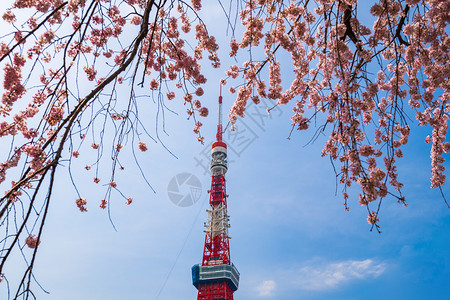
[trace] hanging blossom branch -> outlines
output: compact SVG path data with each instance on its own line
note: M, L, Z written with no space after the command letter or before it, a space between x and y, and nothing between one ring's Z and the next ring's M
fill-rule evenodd
M292 125L299 130L308 130L312 120L321 121L320 130L329 136L322 152L322 156L330 156L334 164L341 165L337 175L341 184L345 208L349 210L350 188L356 183L359 187L359 204L368 210L367 222L379 231L379 213L382 201L389 196L406 206L406 200L402 193L403 184L398 179L397 160L403 156L401 147L407 144L411 131L411 124L432 127L432 134L424 141L431 144L431 187L442 189L445 183L444 153L450 152L450 143L446 140L450 110L449 77L450 38L446 30L449 22L450 7L447 2L419 0L393 1L381 0L371 5L370 17L360 12L358 0L279 1L251 0L245 1L245 7L240 13L241 24L246 28L240 40L232 39L230 56L240 58L240 51L250 51L252 59L239 66L233 64L226 74L234 80L241 75L245 83L229 89L237 96L230 115L232 122L245 115L245 106L250 99L257 104L261 98L268 98L279 106L295 102ZM287 89L283 89L281 77L281 66L293 72ZM415 113L417 122L409 121L408 115Z
M98 158L93 164L84 166L87 172L94 168L93 184L100 183L105 150L109 147L112 153L110 175L104 200L99 200L100 209L110 206L111 193L116 190L129 206L133 201L119 189L115 169L123 169L119 155L127 148L128 134L133 136L133 146L143 152L149 150L148 142L160 143L157 131L152 134L144 120L139 119L138 111L149 104L139 100L153 96L162 109L166 106L165 101L183 97L188 116L194 121L194 129L199 141L203 142L197 117L207 116L208 111L197 98L202 96L206 78L200 71L200 64L206 51L213 67L220 67L220 62L216 54L218 47L213 36L209 35L205 25L196 14L201 8L201 1L195 0L190 3L172 0L127 0L114 2L107 0L17 0L3 15L3 20L11 25L11 33L0 39L0 62L3 67L4 77L0 111L0 137L3 145L10 143L10 151L2 153L4 162L0 164L0 181L4 194L0 199L0 229L3 237L0 249L0 281L8 282L8 269L13 268L16 274L21 266L8 264L13 253L20 250L24 259L22 278L11 295L15 299L37 298L32 290L37 282L33 272L37 253L44 235L44 225L49 209L56 177L66 166L78 197L73 203L83 212L88 210L88 202L82 194L84 189L78 187L71 171L72 162L83 154L83 144L90 143ZM140 84L146 90L140 95L136 88L136 77L142 77ZM130 82L128 98L121 95L126 82ZM24 19L20 10L26 10L31 17ZM192 50L187 44L196 44Z

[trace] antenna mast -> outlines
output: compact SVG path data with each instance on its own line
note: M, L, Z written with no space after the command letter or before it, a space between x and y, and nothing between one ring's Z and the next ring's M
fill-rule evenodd
M222 134L223 130L222 125L222 85L220 85L219 105L218 121L216 138L218 142L222 142Z

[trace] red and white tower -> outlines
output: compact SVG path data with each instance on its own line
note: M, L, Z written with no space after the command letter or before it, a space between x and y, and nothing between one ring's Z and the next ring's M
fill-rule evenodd
M192 266L192 276L193 284L198 290L198 295L197 300L233 300L233 293L238 289L239 279L239 273L230 259L230 253L228 229L230 227L227 212L227 199L225 179L225 174L227 171L227 146L222 140L222 95L219 98L219 117L216 136L217 140L212 146L212 150L211 154L212 158L210 168L212 176L208 214L208 218L205 224L205 239L202 264Z

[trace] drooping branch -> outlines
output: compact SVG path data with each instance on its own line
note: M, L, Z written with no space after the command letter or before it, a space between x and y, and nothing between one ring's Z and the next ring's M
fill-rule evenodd
M417 6L419 1L410 1L403 7L400 1L382 1L372 5L370 13L376 18L372 26L362 14L357 12L358 6L354 1L320 2L313 9L300 3L285 6L281 3L248 2L241 18L246 30L240 43L236 41L232 46L234 57L240 47L250 52L249 59L242 67L232 66L226 74L233 79L242 73L245 84L239 83L238 88L229 88L233 94L237 89L236 100L231 113L232 122L236 122L237 117L243 117L248 99L259 103L259 97L273 99L280 105L295 101L294 113L291 119L293 128L308 130L312 119L322 113L330 135L322 153L341 163L340 182L343 186L343 195L346 205L352 184L358 184L360 191L359 204L366 207L369 213L367 221L378 230L378 215L383 200L389 195L401 204L406 205L402 190L403 185L398 179L397 160L403 156L400 146L407 144L411 130L407 120L407 109L403 106L409 94L411 108L417 112L417 120L423 125L428 124L435 128L432 139L432 187L441 186L445 181L442 153L450 151L450 143L444 142L447 126L441 118L443 109L447 111L446 120L449 112L447 87L433 70L443 70L444 57L448 57L448 46L444 49L437 46L449 38L444 29L448 21L447 10L438 4L425 1L424 16L417 8L412 18L407 17L412 5ZM288 54L292 59L293 75L289 87L282 90L280 66ZM254 50L260 41L252 36L266 36L263 59L254 59L258 52ZM287 42L285 29L288 25L295 30L296 39ZM428 77L421 86L417 77L419 73ZM281 51L283 59L278 59L273 53ZM409 47L408 39L413 40L417 46ZM262 69L268 68L268 76L264 76ZM268 77L269 83L268 89L263 77ZM326 126L318 125L324 134ZM379 70L374 75L370 70ZM423 95L426 100L419 102ZM375 132L366 132L369 128ZM437 97L438 106L434 102ZM368 136L374 137L372 142ZM292 68L285 64L286 69Z
M65 7L68 3L67 1L62 3L48 14L39 24L26 35L23 37L15 44L5 53L0 57L0 63L2 62L4 58L8 57L13 52L16 47L22 44L31 36L32 36L42 27L57 13Z
M181 84L196 86L205 83L206 79L200 72L199 62L183 48L184 40L180 38L175 25L174 18L169 18L163 9L173 9L173 3L164 7L168 1L156 4L154 0L148 0L145 4L134 3L129 4L136 14L127 14L133 25L138 25L139 29L124 51L114 57L114 63L105 65L110 70L104 78L100 78L95 86L83 97L75 96L72 85L78 86L80 63L84 60L86 65L81 65L89 81L95 80L97 72L95 65L102 53L108 60L114 53L107 37L116 37L119 45L123 45L119 39L125 20L121 15L117 6L112 5L107 8L99 1L93 1L84 9L84 1L66 3L48 13L42 13L42 21L36 26L34 17L30 22L32 30L11 49L1 48L3 58L15 56L10 62L5 63L15 74L16 86L5 86L11 90L22 87L22 71L29 72L25 85L36 71L35 65L40 65L45 72L39 78L42 84L28 87L32 89L39 89L28 108L14 116L12 123L0 120L0 137L22 133L26 139L31 136L26 143L15 148L17 156L0 165L1 181L5 180L7 170L17 164L22 152L28 156L23 162L23 169L18 180L12 182L12 186L0 199L0 229L5 222L9 222L9 212L24 191L28 196L27 189L33 191L22 220L12 220L19 223L18 230L8 238L8 245L4 245L0 262L0 274L4 271L8 260L14 250L23 251L18 245L27 228L27 223L32 222L32 214L36 211L35 223L40 222L38 236L30 235L25 242L27 246L34 249L30 264L24 257L27 267L15 297L33 297L31 286L34 264L40 239L51 198L56 169L60 169L68 150L72 151L74 129L79 126L81 132L92 125L97 115L101 115L104 108L108 107L103 130L100 134L102 141L107 117L113 120L122 119L119 144L129 134L134 134L140 125L147 132L141 119L133 121L131 128L126 128L127 119L134 116L138 119L137 104L131 107L134 92L131 93L126 115L114 112L115 101L113 97L116 88L124 81L122 76L128 72L134 72L131 77L134 85L136 73L142 68L141 61L145 61L144 74L148 79L151 68L160 73L160 85L165 81L174 81L177 77L176 72L183 73ZM217 49L214 39L205 32L204 24L197 29L199 45L195 50L201 58L202 51L207 51L213 55ZM53 59L63 48L61 64L55 70L44 65L53 58L43 52L52 46L56 50ZM73 32L58 38L58 30L64 31L63 22L73 16ZM4 111L3 118L13 109L13 104L25 94L25 88L24 92L7 103L3 100L4 107L0 107ZM87 127L82 128L82 116L88 107L92 107L94 119L90 121ZM36 208L38 196L48 191L44 201L43 214L37 213ZM60 12L64 18L53 32L53 17ZM38 35L40 30L46 30L27 51L29 37ZM164 45L164 39L168 40L177 52L174 56ZM111 94L106 105L102 101L106 89L111 89ZM34 118L38 124L37 128L28 130L28 122ZM186 27L183 31L188 34L190 27L189 18L185 17L183 23ZM19 53L27 52L27 58L15 53L17 45L24 45ZM86 202L81 198L75 201L82 212ZM29 69L22 69L26 60L33 61L33 66ZM159 59L156 64L152 56L155 49L160 52ZM144 142L139 142L139 150L144 151L148 150ZM9 12L5 18L11 22L16 18ZM165 57L170 57L168 67L163 66ZM118 161L119 149L117 147L113 161ZM199 110L197 99L192 114ZM105 209L107 200L102 200L100 207ZM91 64L88 58L89 52L94 58ZM91 148L98 149L100 145L93 143ZM142 9L142 13L137 13L135 5ZM73 151L71 156L78 157L78 151ZM198 96L203 95L202 89L198 88ZM41 106L46 109L37 116ZM170 72L168 78L164 73L165 69ZM152 13L156 21L149 21ZM112 188L123 195L115 186ZM87 135L79 133L82 139ZM109 19L109 23L104 21L104 17ZM100 180L96 176L94 184ZM81 36L75 39L77 32ZM99 111L95 112L96 107L100 107ZM102 156L99 154L97 164ZM129 197L127 204L132 203ZM168 97L174 98L170 92ZM191 89L186 86L186 92ZM218 62L216 58L210 60Z

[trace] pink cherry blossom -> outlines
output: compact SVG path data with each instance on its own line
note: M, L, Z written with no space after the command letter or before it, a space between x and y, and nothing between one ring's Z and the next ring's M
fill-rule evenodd
M100 208L105 209L107 207L108 201L106 200L101 200L101 202L99 206Z
M130 23L134 25L138 25L137 26L141 24L142 20L142 18L138 16L133 16Z
M199 115L203 117L204 117L208 116L208 109L205 107L203 107L199 109Z
M168 93L166 95L168 100L173 100L175 97L175 93L173 92Z
M127 199L125 203L126 205L130 205L131 204L133 200L132 197L131 197L127 198Z
M16 20L15 14L9 10L5 12L2 17L6 22L11 23L15 22Z
M153 90L157 90L159 86L159 82L155 79L152 79L150 83L150 89Z
M230 56L234 56L236 55L239 48L239 44L237 43L235 39L232 39L230 43L231 52L229 54Z
M198 12L201 8L201 0L190 0L192 1L192 5L195 11L196 9Z
M377 216L377 213L373 211L372 212L368 214L367 221L368 223L372 225L376 224L379 220Z
M93 66L88 66L90 67L85 67L83 68L87 75L88 80L92 81L94 80L97 73L97 72L94 68Z
M138 148L143 152L147 151L148 149L145 142L140 141L138 144Z
M41 242L36 235L31 234L26 238L25 243L29 248L33 249L37 248L37 247Z
M75 202L77 206L80 210L82 212L86 212L89 210L85 207L87 203L87 202L85 198L83 197L80 198L75 201Z
M194 126L193 131L194 133L199 134L200 132L200 128L201 128L203 124L200 122L196 122Z
M201 96L205 93L204 92L202 88L200 86L195 92L196 95L200 97Z

